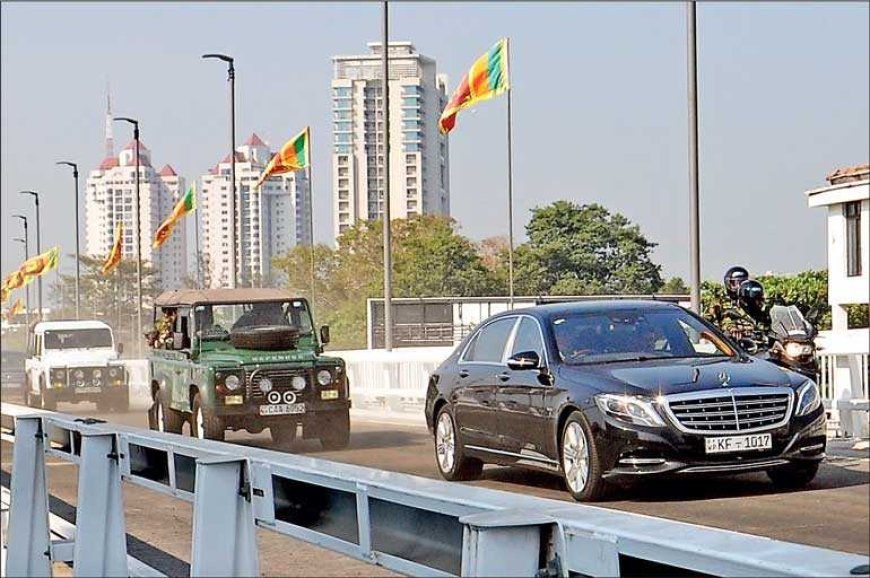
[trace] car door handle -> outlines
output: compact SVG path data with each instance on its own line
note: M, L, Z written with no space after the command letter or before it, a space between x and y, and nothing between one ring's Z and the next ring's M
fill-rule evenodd
M506 372L500 373L502 374L497 375L498 379L504 382L509 380L511 376L510 375L510 374Z
M461 378L465 378L469 376L470 374L470 372L468 370L464 369L458 372L459 377Z
M481 401L481 405L485 406L489 406L491 405L491 401L488 399L482 399Z

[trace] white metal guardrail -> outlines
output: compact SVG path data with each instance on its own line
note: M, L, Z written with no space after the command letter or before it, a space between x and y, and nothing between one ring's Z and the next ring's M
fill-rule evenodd
M79 464L75 539L68 554L77 575L126 576L130 574L126 549L121 480L189 501L194 504L191 576L260 575L255 529L259 527L316 544L338 552L409 575L516 576L617 576L627 566L640 564L658 576L685 570L715 576L841 576L868 562L867 557L613 510L428 479L267 450L144 430L7 404L0 406L7 432L2 437L14 443L6 569L9 576L50 576L52 559L61 549L51 543L45 461L46 455Z

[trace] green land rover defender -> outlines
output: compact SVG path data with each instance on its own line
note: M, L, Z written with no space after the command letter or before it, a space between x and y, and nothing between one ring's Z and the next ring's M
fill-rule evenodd
M192 436L223 441L226 430L258 433L267 427L275 444L286 446L293 442L300 424L305 439L318 438L325 449L341 449L349 444L349 391L345 365L342 359L322 355L322 348L329 340L329 327L321 327L318 340L307 300L276 289L169 290L155 300L155 330L149 335L152 406L148 412L151 429L181 434L184 422L188 422Z

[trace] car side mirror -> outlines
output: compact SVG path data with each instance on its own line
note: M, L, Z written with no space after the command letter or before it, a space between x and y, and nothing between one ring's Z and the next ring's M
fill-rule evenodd
M322 345L327 345L330 341L330 329L328 325L325 325L320 327L320 341Z
M757 343L753 340L748 338L742 338L738 340L738 345L747 353L751 355L758 352L758 347Z
M118 355L122 355L124 350L124 348L123 343L118 343L117 346L117 351Z
M508 367L513 370L528 370L540 368L541 361L539 355L534 351L527 351L517 353L510 357L507 362Z

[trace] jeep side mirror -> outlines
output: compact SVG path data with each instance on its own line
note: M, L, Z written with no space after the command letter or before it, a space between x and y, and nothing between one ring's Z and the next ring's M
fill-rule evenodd
M320 329L320 341L322 345L327 345L330 341L330 329L328 325L323 325Z
M517 353L510 357L507 362L508 367L513 370L523 370L538 369L540 366L540 358L536 351L527 351Z
M118 355L122 355L124 350L124 348L123 343L120 343L120 341L117 345L117 351Z
M747 353L751 355L757 353L758 349L758 345L754 340L747 338L742 338L738 340L738 345Z

